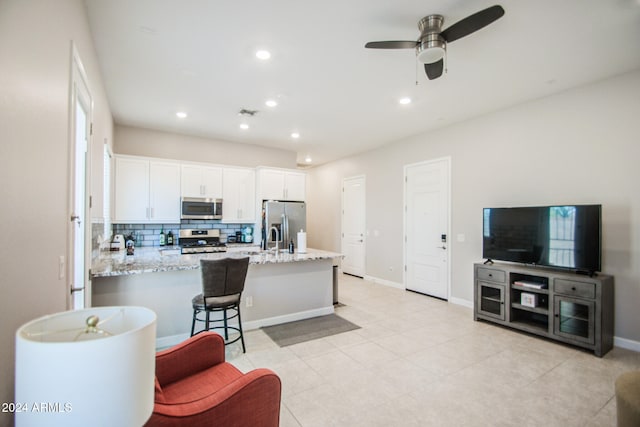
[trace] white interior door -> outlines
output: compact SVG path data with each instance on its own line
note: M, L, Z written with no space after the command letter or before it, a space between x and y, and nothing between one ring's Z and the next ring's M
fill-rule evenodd
M344 255L342 262L342 272L361 277L365 275L365 226L366 222L365 213L365 176L349 178L343 180L342 214L342 252Z
M405 283L407 289L447 300L449 296L449 191L450 159L446 158L405 167Z
M92 108L92 102L81 62L74 47L72 51L72 72L70 96L71 100L70 122L71 148L70 188L69 267L69 277L70 297L69 306L73 309L80 309L90 305L90 280L89 276L90 260L89 255L90 251L89 206L89 199L88 192L90 187L88 179Z

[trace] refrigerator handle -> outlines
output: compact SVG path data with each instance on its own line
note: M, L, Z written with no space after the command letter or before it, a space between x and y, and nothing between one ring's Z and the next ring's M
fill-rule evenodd
M288 219L285 213L283 213L281 217L281 236L282 248L283 250L286 246L285 242L288 237Z

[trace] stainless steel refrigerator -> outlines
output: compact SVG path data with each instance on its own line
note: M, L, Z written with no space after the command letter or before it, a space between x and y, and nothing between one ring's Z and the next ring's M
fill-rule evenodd
M306 231L306 204L302 202L266 201L263 204L263 221L262 234L263 240L266 244L266 248L273 248L276 244L276 238L279 238L279 249L286 249L291 241L297 246L297 233L301 230ZM263 249L265 245L263 242Z

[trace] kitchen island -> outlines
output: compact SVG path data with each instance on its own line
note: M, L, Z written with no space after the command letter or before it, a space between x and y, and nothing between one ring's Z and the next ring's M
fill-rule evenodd
M257 247L245 247L229 248L229 252L221 253L181 255L179 249L157 248L136 248L134 255L128 256L122 251L114 253L104 252L92 265L92 306L134 305L147 307L155 311L158 317L157 326L157 346L162 347L172 345L185 339L190 333L192 314L191 298L201 292L200 260L228 257L250 257L250 264L241 301L242 327L247 330L333 313L333 261L343 255L337 253L308 248L306 253L279 253L259 251Z

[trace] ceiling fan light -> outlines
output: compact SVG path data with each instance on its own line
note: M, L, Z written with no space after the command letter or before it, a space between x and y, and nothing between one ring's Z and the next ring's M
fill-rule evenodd
M429 37L421 42L417 49L418 49L417 57L419 62L423 63L428 64L434 63L440 60L444 57L446 49L446 44L439 35L435 35L435 37Z

